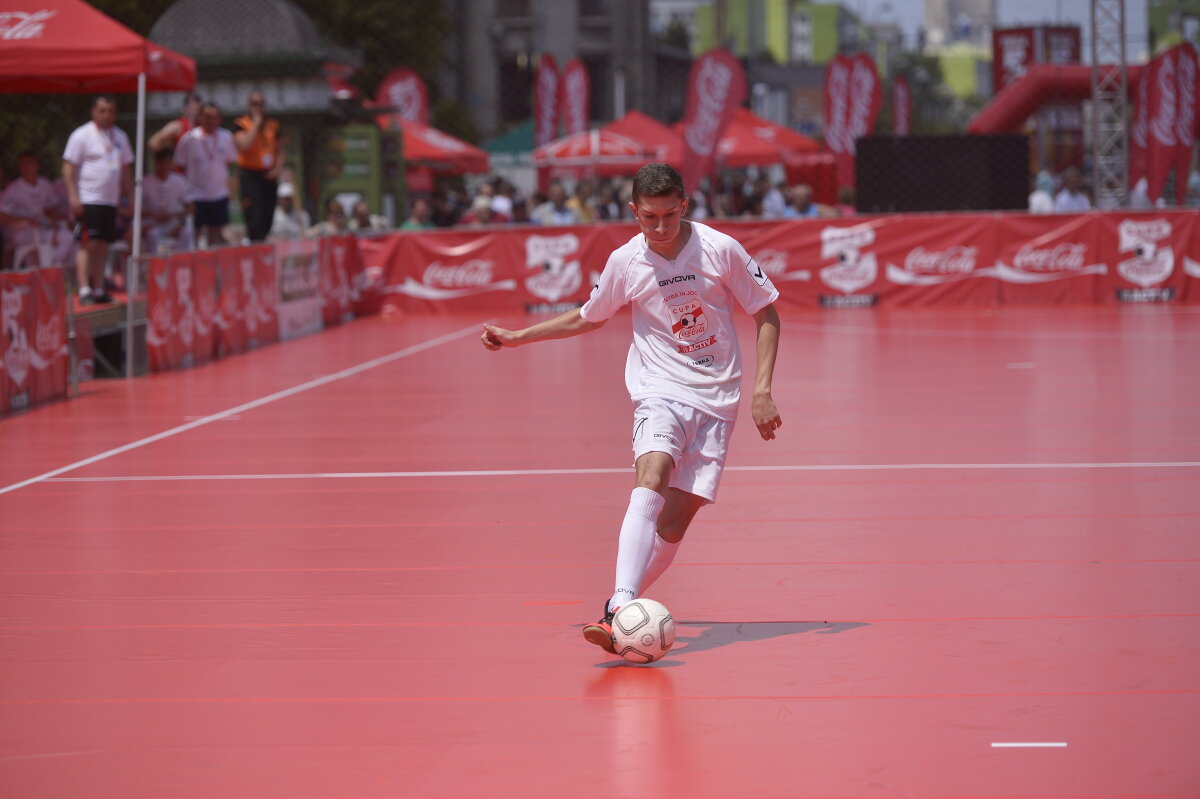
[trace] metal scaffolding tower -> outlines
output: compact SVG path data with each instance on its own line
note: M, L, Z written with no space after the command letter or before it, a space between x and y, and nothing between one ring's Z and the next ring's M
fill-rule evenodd
M1096 206L1102 208L1123 207L1128 204L1128 78L1126 57L1124 0L1091 0L1091 27L1092 183Z

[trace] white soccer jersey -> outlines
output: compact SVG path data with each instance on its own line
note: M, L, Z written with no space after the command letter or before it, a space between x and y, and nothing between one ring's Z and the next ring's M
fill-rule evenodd
M52 185L46 178L38 177L34 185L19 177L7 186L0 195L0 212L12 216L34 221L39 221L50 211L57 207L58 199Z
M75 130L68 139L63 158L76 166L80 203L86 204L117 206L120 196L122 166L133 163L134 157L127 135L120 128L112 127L103 131L92 121Z
M237 161L237 151L232 133L220 127L211 136L197 126L181 137L176 147L174 161L183 168L188 184L188 200L210 202L224 199L229 196L228 181L228 165Z
M768 277L737 240L700 223L690 222L692 235L673 263L649 249L641 232L613 253L581 313L590 322L606 321L627 303L633 302L633 340L626 363L626 385L633 400L665 396L724 419L735 420L740 396L741 362L733 315L734 300L746 312L753 315L780 296Z

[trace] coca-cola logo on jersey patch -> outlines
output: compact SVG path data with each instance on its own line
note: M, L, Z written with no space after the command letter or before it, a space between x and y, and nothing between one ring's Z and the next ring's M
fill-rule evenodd
M708 325L702 305L696 299L681 305L669 305L672 316L672 332L679 339L685 341L691 341L705 333L708 329Z

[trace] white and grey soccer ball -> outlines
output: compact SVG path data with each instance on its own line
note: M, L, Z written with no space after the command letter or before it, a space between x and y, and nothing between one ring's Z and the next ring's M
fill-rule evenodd
M612 630L616 654L632 663L649 663L661 658L673 645L675 638L675 624L669 610L663 604L651 599L639 598L619 608L612 618Z

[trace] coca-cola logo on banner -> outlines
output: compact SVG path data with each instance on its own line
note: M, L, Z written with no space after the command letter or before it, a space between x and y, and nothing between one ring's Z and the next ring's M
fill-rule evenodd
M745 77L741 65L732 54L724 50L711 50L693 64L689 77L686 111L682 132L686 153L683 176L686 190L691 191L696 188L701 177L710 171L715 157L716 145L737 108L741 105L746 93Z
M386 292L403 294L425 300L442 300L455 299L498 290L514 291L517 287L516 281L511 279L495 280L496 264L492 259L472 258L464 261L447 263L440 260L434 261L426 266L419 281L407 275L403 283L386 288Z
M543 54L540 60L537 72L535 90L535 146L544 145L557 137L559 90L559 72L556 60L549 54Z
M428 110L427 87L422 77L410 69L401 67L393 70L382 80L377 89L376 99L379 104L392 107L397 115L405 119L428 125Z
M790 281L810 281L813 275L809 269L801 269L788 272L788 251L771 249L757 251L753 255L754 261L773 282Z
M978 246L953 245L943 250L927 249L921 245L908 252L902 267L889 263L887 269L888 278L890 282L902 285L930 285L948 282L972 276L976 272Z
M1147 151L1147 176L1149 197L1153 200L1160 198L1169 171L1175 157L1175 122L1177 109L1176 51L1167 51L1154 59L1151 63L1152 72L1148 88Z
M566 66L562 78L562 86L561 109L565 133L569 135L588 131L590 119L590 82L586 66L579 58L571 60Z
M46 21L57 14L57 9L45 9L33 12L17 11L0 12L0 40L24 40L44 37Z
M824 98L824 136L826 144L833 153L840 154L848 152L851 144L847 138L847 112L850 76L852 64L848 56L838 55L828 64L825 77Z

